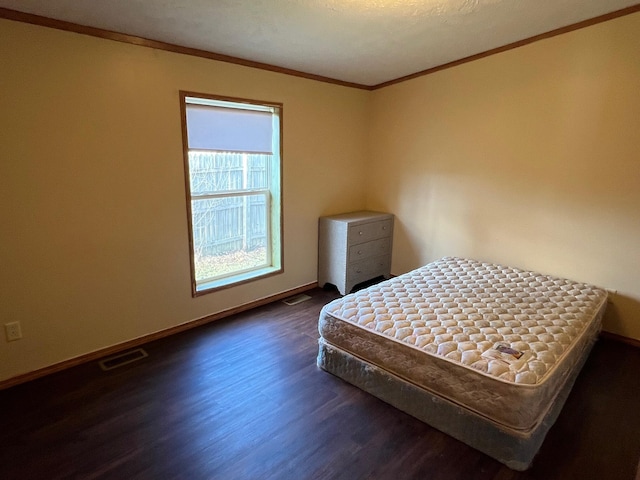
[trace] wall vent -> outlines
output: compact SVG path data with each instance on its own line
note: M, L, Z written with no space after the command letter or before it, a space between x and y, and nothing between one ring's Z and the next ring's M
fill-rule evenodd
M139 348L138 349L132 350L119 354L106 358L100 361L99 364L102 370L106 371L117 368L136 361L146 357L149 355L143 349Z

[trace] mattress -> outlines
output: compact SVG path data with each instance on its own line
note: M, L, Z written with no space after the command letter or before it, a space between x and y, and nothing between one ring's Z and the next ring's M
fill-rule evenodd
M569 378L574 378L599 333L607 296L606 291L591 285L532 272L468 259L447 257L416 270L338 299L324 306L320 314L319 327L321 347L334 347L386 372L511 431L525 433L534 431L547 415ZM521 356L512 366L494 353L502 348L512 349Z

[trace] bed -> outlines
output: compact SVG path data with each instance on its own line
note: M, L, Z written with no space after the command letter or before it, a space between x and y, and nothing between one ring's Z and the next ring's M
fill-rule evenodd
M514 268L468 259L447 257L410 272L337 299L324 306L320 314L318 366L444 432L487 454L515 470L527 469L557 417L599 333L607 296L606 291L591 285Z

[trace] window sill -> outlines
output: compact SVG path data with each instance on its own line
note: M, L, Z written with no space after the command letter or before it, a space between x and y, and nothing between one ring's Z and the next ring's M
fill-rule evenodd
M281 272L282 268L271 266L231 276L204 282L195 285L194 296L202 295L217 290L227 288L255 280Z

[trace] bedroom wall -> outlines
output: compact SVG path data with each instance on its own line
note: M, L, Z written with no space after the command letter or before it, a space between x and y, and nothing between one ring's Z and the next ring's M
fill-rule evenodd
M0 337L0 381L100 349L317 281L317 218L321 215L364 207L365 146L370 92L224 63L182 55L0 19L0 132L0 228L3 234L0 255L0 324L20 320L24 339L8 343ZM196 298L191 298L188 241L178 95L178 89L284 103L284 274Z
M367 207L397 214L392 273L399 274L445 255L473 257L589 282L618 291L607 311L604 327L606 331L640 340L640 136L640 12L375 91L373 95L373 122L370 134L370 165L367 181Z

